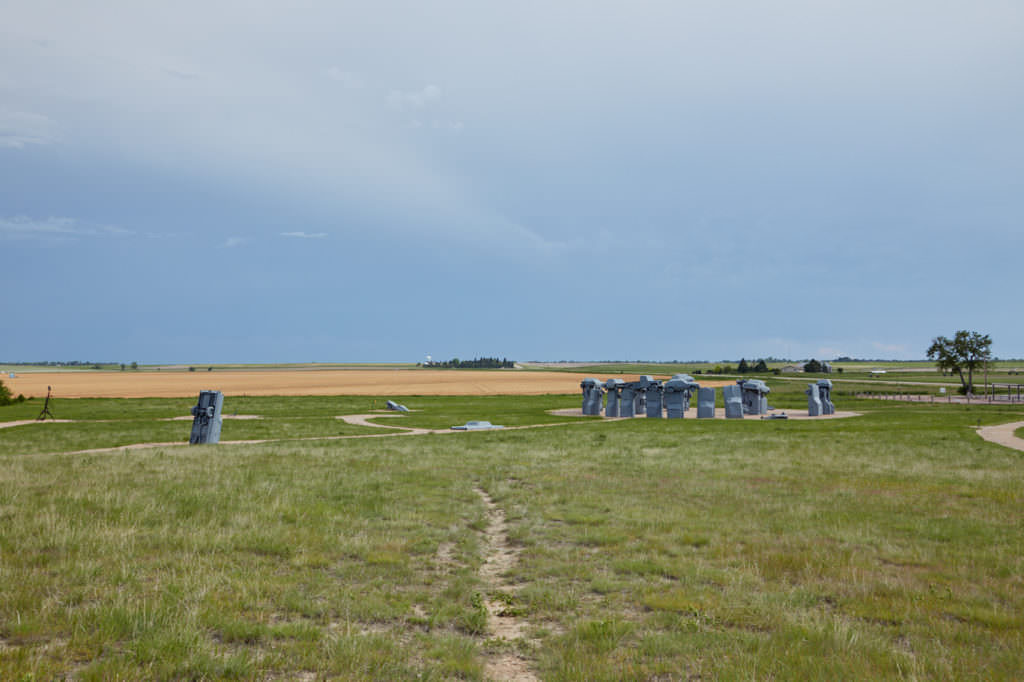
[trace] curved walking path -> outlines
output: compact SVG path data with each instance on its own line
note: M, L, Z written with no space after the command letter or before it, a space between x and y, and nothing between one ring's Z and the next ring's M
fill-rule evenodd
M1024 421L1019 421L1006 424L982 427L977 429L978 435L985 440L1017 450L1024 451L1024 439L1020 438L1015 435L1015 431L1024 427Z
M398 435L419 435L433 433L450 433L454 431L450 430L418 428L399 425L372 423L369 419L394 418L402 418L402 415L392 414L379 414L372 414L343 415L335 417L350 425L375 428L384 428L397 430L393 433L359 435L355 437L365 437L365 435L389 436Z
M375 423L368 420L384 418L402 418L401 414L372 414L342 415L335 417L351 425L389 430L381 433L313 436L294 438L278 438L243 440L220 440L219 445L238 445L295 442L318 441L328 441L373 438L385 438L399 436L435 434L468 433L449 429L434 429ZM128 444L108 447L48 453L31 453L35 455L47 455L60 454L67 455L96 454L145 449L188 446L188 442L175 441ZM499 430L513 430L567 425L587 422L581 420L577 422L561 422L512 426L506 426ZM39 423L34 420L23 420L16 422L0 422L0 427ZM247 415L238 418L248 419L259 418ZM74 420L55 420L67 422Z

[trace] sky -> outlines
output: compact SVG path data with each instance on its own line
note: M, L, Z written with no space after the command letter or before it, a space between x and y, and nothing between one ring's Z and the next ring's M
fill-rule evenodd
M0 361L77 360L153 363L292 362L397 362L494 356L523 360L716 360L763 357L920 359L933 337L967 329L990 334L997 357L1024 357L1021 266L1024 246L1024 5L1015 0L746 2L519 0L199 2L0 0L0 257L5 281L0 302Z

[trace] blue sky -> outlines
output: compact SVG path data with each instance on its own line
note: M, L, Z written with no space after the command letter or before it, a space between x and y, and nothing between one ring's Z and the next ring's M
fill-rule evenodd
M151 362L403 361L485 355L520 359L736 359L742 356L922 358L932 337L965 328L990 333L998 357L1024 357L1020 274L1024 242L1024 7L1018 2L431 2L55 2L36 0L0 4L0 258L5 272L0 360L75 359Z

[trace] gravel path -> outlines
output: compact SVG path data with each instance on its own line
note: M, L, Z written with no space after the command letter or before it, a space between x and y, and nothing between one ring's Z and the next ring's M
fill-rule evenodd
M1024 421L1020 421L1011 423L993 426L989 426L978 428L978 435L985 440L1017 450L1024 451L1024 439L1015 436L1014 433L1017 429L1024 427Z

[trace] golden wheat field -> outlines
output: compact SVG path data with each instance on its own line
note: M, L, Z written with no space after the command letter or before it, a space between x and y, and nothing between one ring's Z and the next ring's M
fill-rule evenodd
M211 371L79 371L18 373L15 378L3 378L13 395L43 397L51 385L54 397L70 398L87 397L120 398L195 396L199 390L219 390L228 395L360 395L375 396L398 395L531 395L576 393L584 375L558 372L504 370L500 371L406 369L385 370L371 369L303 370L296 369L218 370ZM729 382L713 382L701 381L702 385L722 385ZM616 375L626 380L636 380L635 375Z

